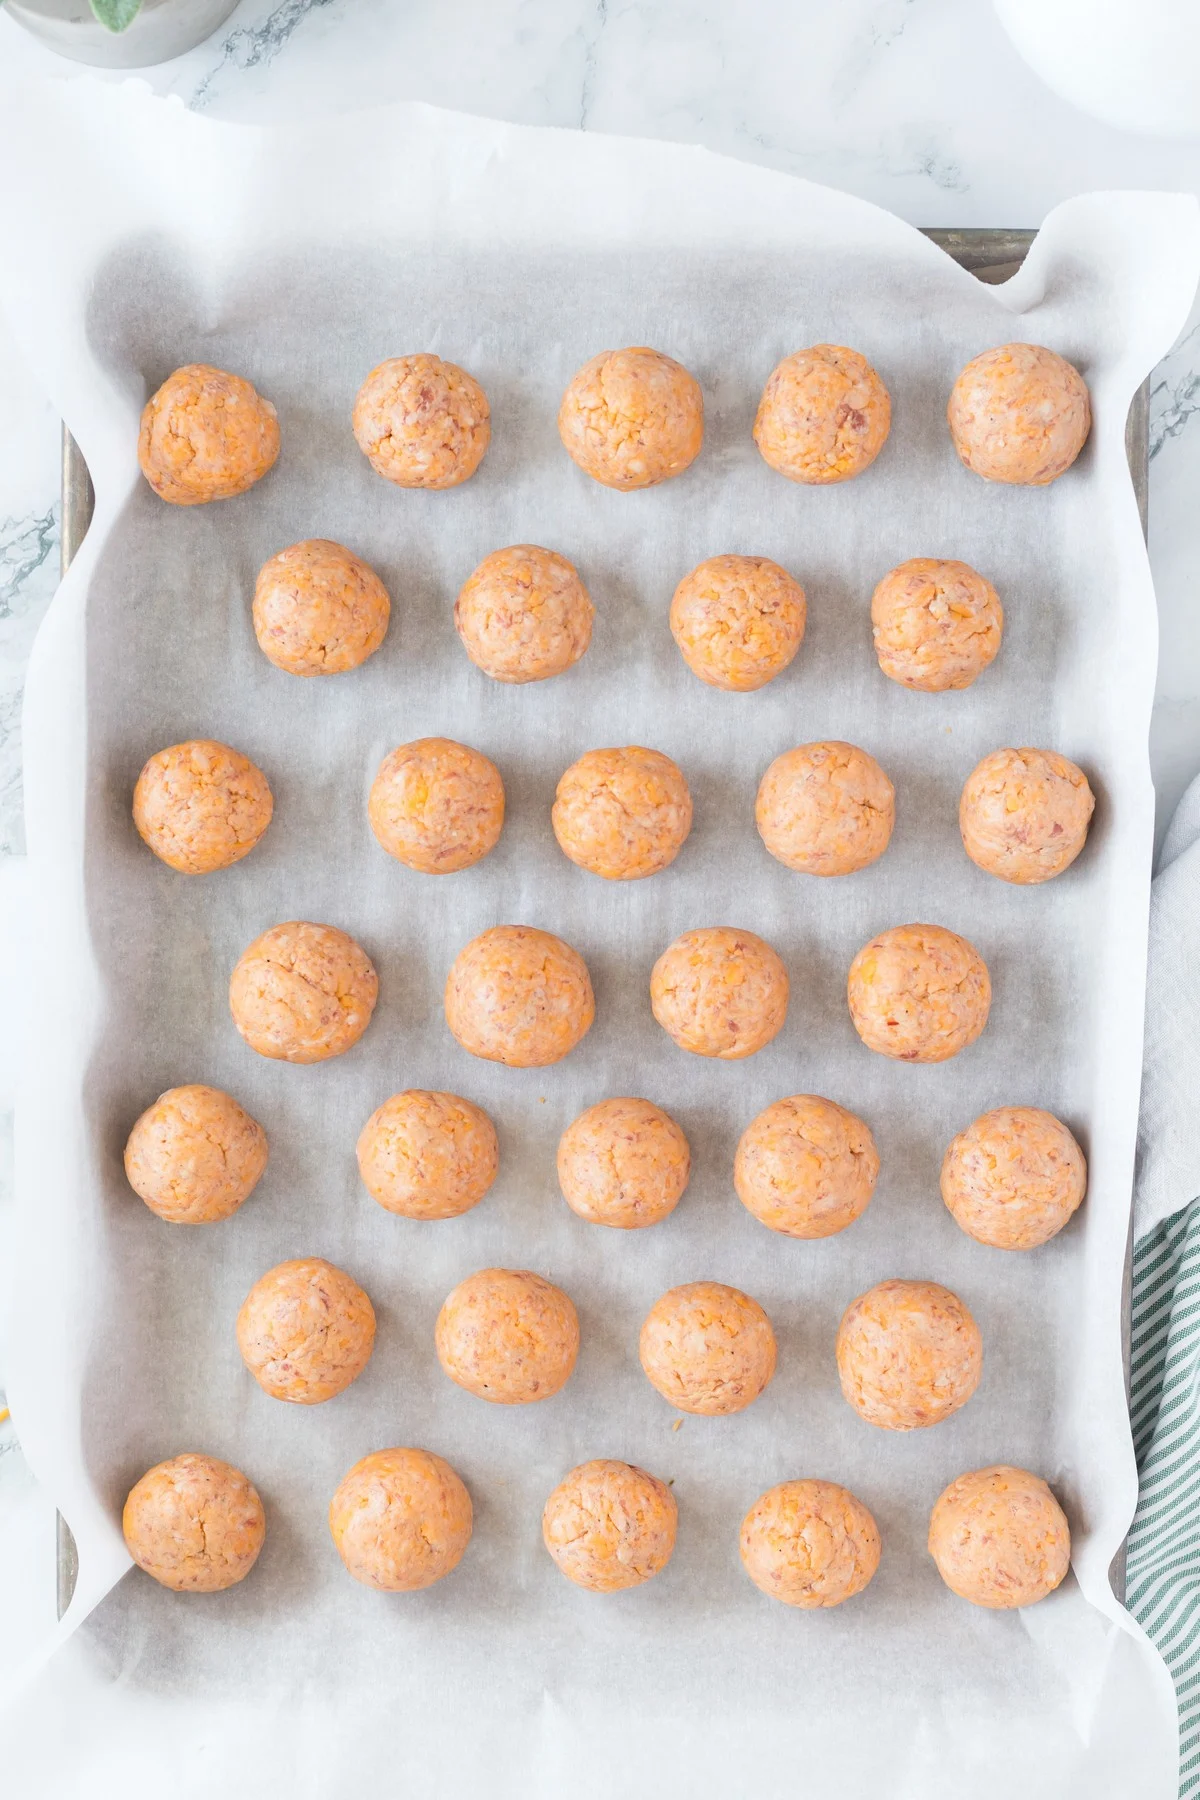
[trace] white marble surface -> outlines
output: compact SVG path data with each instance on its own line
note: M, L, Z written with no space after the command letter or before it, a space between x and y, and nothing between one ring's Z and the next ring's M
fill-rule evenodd
M265 121L410 97L518 121L685 140L853 191L921 225L1037 225L1052 206L1071 193L1106 187L1160 187L1200 193L1200 145L1133 137L1096 123L1057 100L1021 62L985 0L744 0L718 7L704 0L245 0L221 35L191 54L146 74L154 87L218 118ZM1200 763L1200 520L1200 309L1180 344L1153 377L1151 546L1162 619L1161 671L1152 745L1162 819ZM28 646L56 581L58 555L58 423L0 331L0 854L21 851L19 704ZM43 1622L52 1598L50 1522L5 1426L0 1423L0 1508L9 1542L27 1543L26 1579L5 1591L8 1626L0 1632L0 1671L19 1637ZM0 12L0 106L6 85L65 68ZM8 1145L0 1116L0 1192Z

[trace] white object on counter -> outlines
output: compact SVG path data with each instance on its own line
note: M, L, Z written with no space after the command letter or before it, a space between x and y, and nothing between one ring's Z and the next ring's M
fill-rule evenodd
M997 13L1022 57L1058 96L1100 120L1122 130L1153 137L1192 137L1200 135L1200 7L1195 0L993 0Z

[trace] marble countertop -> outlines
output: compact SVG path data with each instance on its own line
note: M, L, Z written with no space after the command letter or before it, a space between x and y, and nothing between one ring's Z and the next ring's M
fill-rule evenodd
M1056 98L1020 61L986 0L748 0L718 8L705 0L244 0L224 30L196 52L144 74L154 88L221 119L268 121L409 98L518 121L688 141L852 191L920 225L1036 226L1062 198L1088 189L1150 187L1200 192L1200 144L1133 137L1091 120ZM1200 762L1200 518L1200 307L1178 345L1152 377L1150 545L1161 615L1160 675L1152 744L1161 825ZM28 649L58 576L59 425L0 331L0 856L23 849L19 712ZM29 1539L27 1592L5 1591L10 1628L0 1635L0 1673L6 1644L39 1620L52 1600L52 1520L0 1425L0 1502L9 1530ZM6 86L65 68L0 10L0 106ZM0 1130L0 1194L7 1189L8 1134Z

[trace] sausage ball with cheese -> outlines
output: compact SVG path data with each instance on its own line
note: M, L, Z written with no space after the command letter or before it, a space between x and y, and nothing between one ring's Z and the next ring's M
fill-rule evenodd
M755 818L764 845L776 859L792 870L824 877L851 874L877 861L887 848L894 824L895 798L892 783L873 757L854 745L836 740L802 745L776 758L762 778L756 799Z
M928 1548L946 1585L961 1598L988 1609L1013 1609L1037 1603L1059 1586L1067 1574L1070 1561L1070 1530L1065 1514L1046 1482L1029 1471L1004 1464L968 1472L949 1484L937 1500L930 1517Z
M1026 747L993 751L977 765L963 786L958 820L964 848L975 865L1005 881L1020 885L1036 885L1060 875L1078 857L1085 844L1095 801L1087 776L1075 763L1056 752Z
M889 1430L906 1431L931 1426L949 1417L969 1400L979 1384L983 1361L982 1339L974 1318L958 1296L934 1281L885 1280L857 1298L845 1311L837 1333L836 1356L843 1396L867 1423Z
M764 557L727 554L706 559L679 582L670 605L669 625L677 646L691 671L707 685L733 692L753 692L770 682L792 662L804 637L808 609L804 590L784 568Z
M957 934L938 926L911 924L884 931L862 948L853 960L848 977L848 1000L852 1021L866 1047L880 1054L910 1062L933 1063L948 1060L976 1041L986 1025L991 1003L991 985L987 967L975 947Z
M876 459L890 431L891 397L877 373L862 354L842 346L820 344L786 357L771 373L760 401L752 435L763 457L772 468L794 482L819 486L857 477Z
M982 353L966 365L954 384L946 413L954 446L966 467L987 480L1017 485L1047 485L1063 474L1076 460L1090 432L1091 418L1089 391L1077 368L1045 346L1013 342Z
M490 443L490 411L486 395L477 381L462 368L431 353L389 358L370 372L357 393L352 418L355 440L377 473L400 487L445 490L459 485L474 475Z
M276 409L244 378L208 365L196 364L178 368L151 397L142 411L137 454L140 468L149 485L164 501L179 505L194 505L236 497L249 489L271 469L279 456L280 438Z
M418 872L438 875L458 872L485 858L498 842L505 818L505 793L499 770L483 753L446 738L423 738L391 750L380 765L368 797L368 818L376 839L389 855Z
M579 1346L579 1325L575 1307L566 1294L537 1273L489 1267L465 1279L449 1294L438 1315L435 1331L436 1352L444 1372L460 1387L480 1398L502 1405L528 1404L552 1397L565 1385L575 1367Z
M187 875L205 874L230 867L249 854L260 841L272 819L273 797L265 775L249 758L228 746L212 740L191 740L162 749L150 758L141 771L133 794L133 819L139 835L156 856L175 871Z
M700 453L704 430L704 408L700 387L688 370L669 356L647 347L636 347L597 354L574 375L563 397L558 418L560 437L570 456L585 473L604 486L622 491L640 490L681 474Z
M126 1545L134 1562L161 1585L178 1592L209 1593L225 1590L244 1579L256 1561L265 1540L266 1524L262 1503L252 1483L240 1470L207 1454L183 1453L148 1470L131 1489L123 1508L122 1525Z

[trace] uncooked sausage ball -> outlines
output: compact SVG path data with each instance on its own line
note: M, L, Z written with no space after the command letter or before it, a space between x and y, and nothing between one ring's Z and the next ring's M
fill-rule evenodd
M236 1326L238 1346L247 1368L266 1393L277 1399L307 1405L321 1403L339 1394L361 1374L371 1356L375 1334L375 1316L369 1297L348 1274L321 1258L302 1258L284 1262L267 1272L251 1289L238 1314Z
M130 1184L145 1204L163 1220L188 1224L215 1222L230 1217L250 1195L265 1169L269 1156L264 1129L226 1092L199 1084L178 1087L163 1093L135 1122L124 1152L124 1165Z
M670 630L690 671L708 685L734 692L753 692L770 682L792 662L804 637L807 613L804 589L783 567L763 557L727 554L708 558L684 577L675 590L669 613Z
M857 1298L843 1314L836 1341L836 1357L843 1395L866 1422L885 1429L905 1431L936 1425L962 1407L976 1391L982 1372L982 1341L976 1321L956 1294L932 1281L885 1280Z
M476 380L460 367L429 353L388 359L372 370L358 391L353 410L354 438L376 472L399 487L443 490L456 487L475 473L490 443L490 411L486 395Z
M299 542L274 554L263 564L256 579L252 610L253 627L260 649L277 668L299 677L314 677L349 672L362 664L381 647L390 622L390 599L382 581L369 565L344 546L332 540L316 539Z
M1089 434L1091 418L1088 388L1075 366L1044 346L1014 343L984 352L966 365L955 382L946 412L954 446L966 467L986 479L1009 484L1046 485L1064 473L1077 458Z
M274 801L265 775L249 758L223 744L210 740L192 740L163 749L147 761L135 785L132 817L141 838L160 860L181 874L205 874L234 865L256 848L271 820Z
M770 1320L759 1304L740 1290L712 1281L699 1281L671 1289L654 1304L642 1325L638 1357L651 1384L676 1408L690 1414L714 1416L740 1412L754 1402L770 1382L776 1367L776 1342Z
M965 562L917 556L891 570L874 589L871 608L874 646L881 670L888 678L914 691L935 692L966 689L991 664L1000 649L1004 624L1003 606L992 584Z
M760 1496L743 1520L739 1540L741 1559L748 1575L763 1593L788 1605L809 1609L835 1606L863 1591L875 1573L880 1559L880 1535L870 1511L848 1490L827 1480L803 1479L783 1482Z
M627 491L649 487L683 472L699 453L703 442L704 410L700 386L686 368L669 357L648 347L602 352L577 371L563 396L558 421L561 439L570 456L584 472L607 487Z
M409 1090L392 1096L370 1116L357 1142L358 1167L367 1192L386 1210L411 1219L438 1220L460 1216L475 1207L488 1192L498 1173L499 1153L496 1131L488 1115L472 1102L452 1093Z
M481 1399L507 1405L537 1402L557 1394L573 1372L579 1349L579 1326L575 1307L565 1293L535 1272L492 1268L479 1271L459 1284L446 1299L436 1320L435 1347L443 1371L458 1385Z
M691 1152L683 1131L663 1110L642 1098L621 1097L605 1100L587 1109L564 1132L557 1150L557 1173L563 1196L574 1212L590 1222L626 1230L656 1225L673 1211L688 1184Z
M888 436L891 417L890 395L877 373L860 353L844 347L821 343L785 358L771 373L761 398L752 435L763 457L772 468L796 483L824 485L858 476L875 460Z
M199 363L177 369L148 401L141 416L137 456L142 473L156 493L171 504L192 505L236 497L251 487L272 468L279 454L280 438L276 410L245 378Z
M987 1022L991 1000L991 986L987 967L976 949L966 939L942 927L914 923L889 929L870 941L854 958L848 975L848 999L852 1022L867 1048L896 1059L922 1063L945 1062L976 1041Z
M1029 1471L1001 1464L967 1473L950 1483L935 1503L930 1519L928 1549L944 1582L957 1596L990 1609L1012 1609L1037 1603L1058 1587L1067 1574L1070 1561L1070 1533L1066 1516L1047 1483Z
M861 1215L871 1200L880 1167L873 1136L863 1120L831 1100L812 1095L796 1095L777 1101L760 1113L742 1134L735 1157L734 1184L740 1201L761 1223L782 1234L803 1239L821 1239L841 1231Z
M656 873L672 864L692 828L692 803L689 788L679 767L662 752L634 746L588 752L566 771L558 783L551 821L560 849L575 864L609 880L639 879Z
M507 684L523 684L548 679L567 670L582 657L590 644L594 612L592 601L574 565L558 553L533 545L516 545L490 553L466 581L453 607L456 630L469 657L486 675Z
M777 757L765 773L758 789L755 812L757 827L767 850L790 870L822 876L847 875L870 865L886 851L893 828L895 807L893 784L872 756L848 742L828 741L802 745Z
M499 769L480 752L449 739L436 737L417 740L394 749L381 763L369 794L368 815L373 832L385 851L410 868L426 874L454 873L474 865L492 850L500 837L505 815L505 793Z
M773 948L755 934L729 927L716 927L685 932L658 958L651 973L651 1002L655 1019L681 1048L705 1056L734 1061L754 1054L775 1038L786 1020L790 984L785 966Z
M963 844L970 859L987 872L1014 884L1033 885L1052 879L1069 867L1084 847L1095 802L1087 777L1077 765L1056 752L1031 748L997 750L984 758L967 779L960 799L959 820Z
M592 987L585 962L571 946L549 932L523 926L496 926L473 940L459 953L448 974L444 997L447 1024L458 1042L473 1055L513 1067L542 1067L558 1062L578 1044L593 1023L595 1011Z
M245 1579L262 1549L266 1528L264 1509L256 1489L242 1472L213 1456L186 1452L153 1467L134 1485L125 1502L122 1525L126 1545L135 1563L162 1585L177 1592L210 1593L226 1589Z
M411 1592L426 1588L450 1573L461 1560L472 1535L473 1515L469 1493L457 1473L440 1456L418 1448L394 1448L373 1452L354 1465L340 1483L329 1507L329 1527L336 1549L351 1577L369 1587L387 1592Z
M354 940L334 926L292 920L267 930L243 952L230 978L229 1001L234 1024L248 1045L262 1056L299 1064L315 1063L344 1053L356 1043L369 1024L378 995L378 979L370 959Z
M662 1571L671 1557L675 1544L678 1510L670 1489L661 1481L637 1467L617 1461L595 1460L573 1468L547 1500L542 1516L543 1542L559 1570L578 1586L594 1592L609 1593L641 1585Z
M1083 1152L1067 1127L1047 1111L1030 1107L1003 1107L984 1114L953 1140L946 1152L941 1171L941 1194L958 1226L977 1241L1005 1250L1033 1249L1051 1240L1065 1225L1084 1199L1088 1173Z

